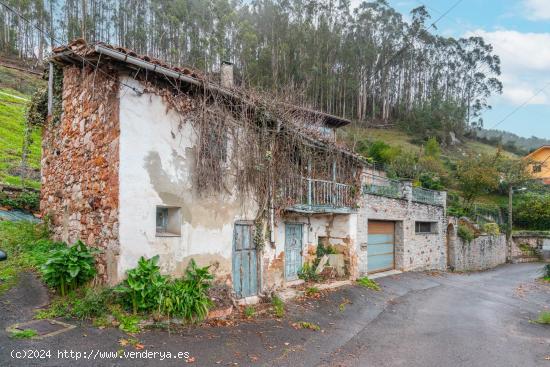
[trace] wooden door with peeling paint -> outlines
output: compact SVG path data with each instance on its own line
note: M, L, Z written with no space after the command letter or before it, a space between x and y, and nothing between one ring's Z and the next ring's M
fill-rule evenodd
M235 293L238 298L242 298L256 295L258 291L258 283L257 254L253 238L253 226L250 224L237 223L234 228L233 251L233 267L232 271L233 277L233 285Z
M302 266L302 224L290 223L285 223L285 280L296 280L298 277L298 273Z

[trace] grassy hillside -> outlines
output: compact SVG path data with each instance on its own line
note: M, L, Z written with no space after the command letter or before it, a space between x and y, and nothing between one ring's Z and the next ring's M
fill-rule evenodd
M22 182L18 175L18 170L21 164L21 158L23 143L25 116L27 105L32 93L45 82L33 75L0 66L0 183L21 186ZM33 142L30 147L29 164L30 168L34 170L35 177L26 182L27 186L39 188L39 181L36 175L40 167L40 132L34 131L32 135Z
M399 147L404 150L412 152L418 152L423 148L419 145L415 144L410 136L401 130L395 129L383 129L361 128L356 128L350 127L345 130L346 139L351 142L353 140L361 140L368 139L373 141L377 140L381 140L392 146ZM480 154L484 153L489 154L495 154L497 150L496 147L473 140L465 140L460 144L443 150L444 155L453 160L469 153ZM508 156L515 156L513 153L505 152Z

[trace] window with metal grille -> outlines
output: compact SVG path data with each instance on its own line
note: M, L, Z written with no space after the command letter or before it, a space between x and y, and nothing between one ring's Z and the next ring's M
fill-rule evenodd
M418 221L416 222L415 223L415 233L419 234L432 233L437 233L437 223L435 222L422 222Z

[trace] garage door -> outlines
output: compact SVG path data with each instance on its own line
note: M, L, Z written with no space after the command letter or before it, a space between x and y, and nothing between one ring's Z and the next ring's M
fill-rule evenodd
M368 240L367 245L368 269L368 273L372 273L377 272L394 269L395 235L395 223L387 221L368 221Z

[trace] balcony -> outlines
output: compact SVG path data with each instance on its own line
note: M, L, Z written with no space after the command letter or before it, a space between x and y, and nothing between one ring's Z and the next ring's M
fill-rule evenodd
M306 213L349 213L353 211L356 206L356 189L352 186L332 181L300 177L292 179L289 179L285 185L284 194L289 202L288 210Z
M382 196L397 199L402 199L424 204L439 206L445 206L446 194L445 192L426 189L418 187L413 187L410 181L401 181L388 178L383 176L379 176L371 173L363 173L362 178L362 195L371 195Z

